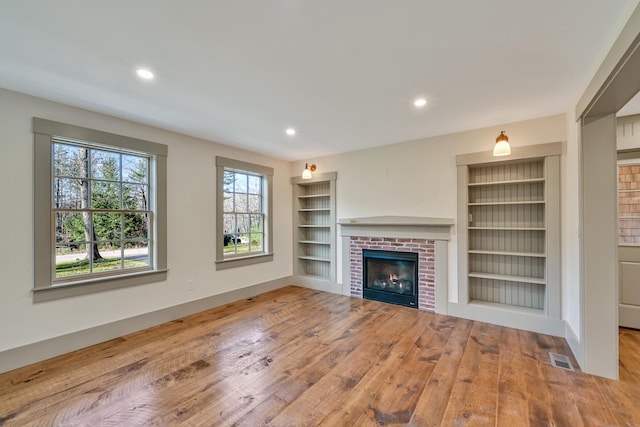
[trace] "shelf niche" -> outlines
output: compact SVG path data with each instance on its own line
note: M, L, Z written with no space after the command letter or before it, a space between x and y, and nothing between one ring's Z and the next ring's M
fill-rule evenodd
M483 153L464 154L457 157L458 174L459 274L459 298L461 303L481 305L489 309L496 308L512 310L556 319L560 319L560 250L559 183L561 143L526 147L519 156L515 153L506 160L500 161Z
M304 279L325 281L335 283L336 279L336 262L335 247L336 243L335 188L337 173L314 174L312 179L304 180L298 176L291 179L293 188L294 248L294 275Z

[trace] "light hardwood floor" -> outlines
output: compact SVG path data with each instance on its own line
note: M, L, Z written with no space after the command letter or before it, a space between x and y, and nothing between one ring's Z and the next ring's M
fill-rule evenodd
M621 381L617 382L552 367L547 352L571 354L564 339L290 286L201 313L0 375L0 425L162 426L179 424L197 426L234 425L312 426L391 425L441 426L605 426L640 425L640 333L621 329Z

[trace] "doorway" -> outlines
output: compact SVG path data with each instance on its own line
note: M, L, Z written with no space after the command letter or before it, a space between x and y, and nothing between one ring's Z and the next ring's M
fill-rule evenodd
M579 260L580 340L576 346L584 372L614 379L618 378L618 278L616 186L617 170L616 115L640 90L640 7L636 7L617 39L576 106L576 117L579 121L579 139L580 201Z
M618 176L618 253L619 326L629 328L640 329L640 150L618 151L618 162L617 166Z

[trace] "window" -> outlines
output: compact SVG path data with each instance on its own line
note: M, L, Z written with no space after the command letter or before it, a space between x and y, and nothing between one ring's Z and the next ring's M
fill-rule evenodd
M166 280L166 163L167 147L163 145L46 120L34 118L34 184L35 274L34 301L41 301L162 280Z
M618 223L619 235L618 244L626 246L640 246L640 163L637 158L630 160L622 160L618 161Z
M223 269L273 260L271 236L272 223L271 218L271 201L273 169L262 166L217 156L216 161L218 182L217 187L217 252L216 263L217 269Z
M149 250L149 237L153 232L151 219L152 215L148 176L150 156L93 147L88 144L53 137L53 213L55 232L55 243L56 258L53 281L60 282L91 277L97 275L108 275L131 269L149 270L152 263L152 254Z

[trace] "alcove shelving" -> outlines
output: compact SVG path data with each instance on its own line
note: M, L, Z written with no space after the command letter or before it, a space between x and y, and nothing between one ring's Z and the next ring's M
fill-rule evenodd
M292 178L293 191L294 221L294 275L304 278L316 279L335 282L335 268L336 263L335 254L336 235L335 230L336 223L335 212L335 189L336 173L326 173L324 174L317 174L311 179L306 180L296 177Z
M459 253L460 294L462 302L556 318L560 317L559 284L559 155L542 155L497 161L495 157L488 162L474 162L475 156L463 155L458 157L459 223L461 231ZM476 156L478 160L487 160L486 156Z

